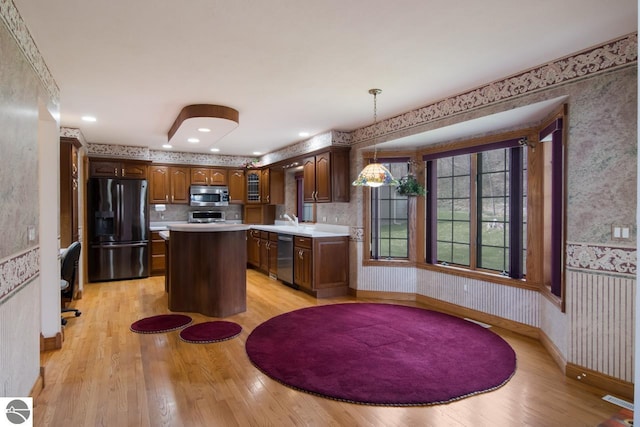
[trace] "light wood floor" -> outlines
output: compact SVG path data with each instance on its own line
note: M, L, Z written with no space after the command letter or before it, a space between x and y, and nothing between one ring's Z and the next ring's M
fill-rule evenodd
M42 353L42 364L45 368L45 387L35 402L35 426L403 426L596 426L620 409L602 400L603 392L564 377L540 344L534 340L505 331L495 330L509 342L517 353L518 365L514 377L498 390L444 405L405 408L368 406L338 402L293 390L274 381L257 370L248 359L244 347L248 335L257 325L278 314L309 306L355 300L350 297L317 300L249 269L247 276L247 312L224 319L239 323L244 328L240 336L228 341L211 344L191 344L180 341L177 332L144 335L130 332L129 325L140 318L168 312L163 277L85 285L83 299L74 303L84 313L78 318L70 318L65 329L65 341L61 350ZM194 323L213 319L193 313Z

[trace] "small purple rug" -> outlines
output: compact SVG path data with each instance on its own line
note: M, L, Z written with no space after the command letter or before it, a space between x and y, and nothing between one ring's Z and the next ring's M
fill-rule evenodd
M133 323L130 327L131 331L138 333L142 333L146 334L166 332L176 330L186 326L192 322L192 318L186 315L178 314L162 314L141 319Z
M242 330L241 326L233 322L223 321L210 321L190 326L180 331L180 338L184 341L191 343L212 343L231 339L239 335Z
M419 406L445 403L501 387L513 376L516 366L515 352L503 338L479 325L456 317L433 311L412 307L388 304L362 303L346 303L320 306L302 309L276 316L255 328L246 340L246 351L253 364L268 376L290 387L313 394L337 400L363 404L394 406Z

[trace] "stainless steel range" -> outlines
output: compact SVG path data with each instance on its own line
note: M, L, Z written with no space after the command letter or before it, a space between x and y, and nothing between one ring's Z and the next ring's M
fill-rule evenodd
M221 211L190 211L189 216L188 223L204 223L221 222L225 222L225 213Z

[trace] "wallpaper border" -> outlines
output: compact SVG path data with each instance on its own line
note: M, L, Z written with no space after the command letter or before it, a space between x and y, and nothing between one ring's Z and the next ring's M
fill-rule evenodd
M624 247L613 245L596 244L592 243L568 242L566 246L566 255L565 264L567 268L571 270L604 273L613 273L630 277L635 278L637 270L637 249L630 247Z
M40 257L40 253L39 246L37 246L11 256L0 260L0 305L11 297L16 291L35 277L39 275Z
M465 92L379 122L353 131L351 144L355 144L378 137L384 136L466 112L553 87L632 64L637 62L637 32L567 56Z

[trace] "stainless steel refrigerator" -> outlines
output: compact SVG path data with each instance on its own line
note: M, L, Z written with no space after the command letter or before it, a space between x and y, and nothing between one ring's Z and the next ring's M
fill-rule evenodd
M88 260L88 274L90 282L149 277L149 225L147 195L147 181L138 179L90 178L88 190L88 227L89 237Z

